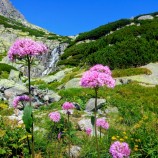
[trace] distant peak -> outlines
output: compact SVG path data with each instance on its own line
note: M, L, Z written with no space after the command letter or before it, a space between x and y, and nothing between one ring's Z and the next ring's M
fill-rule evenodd
M26 21L23 15L16 9L15 8L9 0L0 0L0 14L6 17L11 18L17 20Z

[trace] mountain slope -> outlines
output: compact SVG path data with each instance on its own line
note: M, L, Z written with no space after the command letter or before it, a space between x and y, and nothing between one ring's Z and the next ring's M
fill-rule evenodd
M16 10L9 0L0 0L0 14L6 17L18 20L25 21L26 21L23 15L17 10Z
M100 63L105 65L109 65L112 69L134 67L146 64L150 62L154 62L158 60L158 47L157 43L158 35L158 12L147 15L140 15L133 19L125 19L119 20L115 22L104 25L93 30L88 32L79 34L75 41L73 41L65 51L65 53L61 56L61 60L58 64L60 65L65 64L72 65L76 65L80 64L81 65L86 64L93 65L97 63Z

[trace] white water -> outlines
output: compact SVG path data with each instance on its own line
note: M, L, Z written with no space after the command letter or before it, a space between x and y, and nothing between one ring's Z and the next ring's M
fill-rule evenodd
M63 53L62 51L61 53L61 46L58 46L54 48L51 53L49 57L48 64L48 65L46 69L42 74L42 76L43 76L47 75L54 70L55 70L56 66L57 63L62 52Z

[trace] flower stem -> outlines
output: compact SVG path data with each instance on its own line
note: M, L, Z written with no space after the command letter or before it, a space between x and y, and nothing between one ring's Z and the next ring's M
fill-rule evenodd
M69 119L70 115L68 111L68 136L69 134L68 139L69 139L68 142L69 140L68 152L69 158L70 156L70 128Z
M30 144L29 139L27 134L27 140L29 152L30 156L31 154Z
M100 158L99 147L98 143L97 134L96 121L97 107L97 99L98 95L97 97L98 93L98 88L95 88L95 110L94 114L95 120L94 126L95 128L95 132L96 144L97 148L98 158Z
M100 128L100 140L101 138L101 126Z
M29 102L29 106L31 106L31 80L30 82L31 78L31 74L30 76L31 68L31 60L29 56L27 56L28 66L28 75L29 89L29 95L30 99ZM34 149L34 133L33 129L34 131L33 117L33 112L32 115L32 128L31 132L32 136L32 158L36 157L35 156Z

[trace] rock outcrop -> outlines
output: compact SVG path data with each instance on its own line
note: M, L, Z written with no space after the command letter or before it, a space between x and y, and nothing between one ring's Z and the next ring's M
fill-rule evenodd
M18 20L25 21L25 19L23 15L17 10L16 10L12 4L9 0L0 0L0 14L6 17Z

